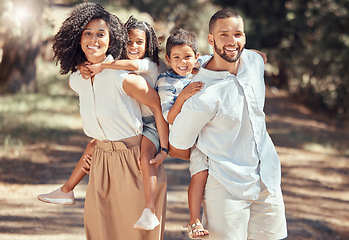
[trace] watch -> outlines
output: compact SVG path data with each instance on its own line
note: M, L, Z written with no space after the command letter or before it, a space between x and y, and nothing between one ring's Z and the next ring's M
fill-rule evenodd
M161 146L160 151L163 151L167 153L168 154L169 154L169 150L166 148L162 147Z

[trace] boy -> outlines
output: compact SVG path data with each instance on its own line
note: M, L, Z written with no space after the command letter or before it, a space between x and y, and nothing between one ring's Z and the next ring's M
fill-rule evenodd
M156 85L157 90L160 97L163 115L170 125L181 110L182 106L187 99L201 90L204 84L201 82L195 82L191 83L193 76L193 72L198 72L195 68L197 61L202 62L210 56L204 57L199 59L199 54L197 50L195 35L186 30L180 29L171 34L167 40L166 47L166 53L165 57L172 68L168 71L159 75ZM190 221L188 227L188 236L195 239L206 238L209 236L209 232L202 227L200 214L201 204L208 173L208 164L206 156L194 147L191 152L187 150L183 159L188 160L190 154L190 170L192 178L188 190L188 197L190 216Z

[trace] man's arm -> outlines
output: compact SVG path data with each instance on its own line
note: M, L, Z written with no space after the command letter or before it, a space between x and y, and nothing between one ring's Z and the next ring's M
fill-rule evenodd
M189 149L195 144L198 137L200 133L207 123L209 123L213 117L213 113L209 112L209 110L205 109L201 103L193 101L193 97L187 100L184 104L181 111L177 116L171 128L169 140L170 142L170 156L179 158L184 159L189 159L190 152Z
M192 82L182 90L182 91L178 96L175 102L172 107L169 111L167 117L167 122L172 125L174 120L180 112L185 101L195 94L197 93L203 88L204 84L201 82Z
M190 147L189 149L181 150L183 149L178 149L174 147L170 144L169 145L169 151L170 151L169 155L172 157L181 159L185 160L189 160L190 158Z

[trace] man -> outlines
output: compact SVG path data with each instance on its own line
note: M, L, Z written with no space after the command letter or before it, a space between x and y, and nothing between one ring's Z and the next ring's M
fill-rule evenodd
M263 110L265 98L264 71L263 59L257 53L244 49L246 43L243 20L236 12L229 10L221 10L213 15L209 24L208 42L213 48L213 57L206 62L192 81L202 81L206 84L203 89L185 102L180 113L175 119L170 132L171 156L186 159L185 150L195 145L199 150L208 156L209 162L209 176L206 184L204 205L204 214L211 239L249 239L268 240L285 238L287 233L283 199L280 185L281 181L281 175L280 162L273 144L266 130L265 116Z

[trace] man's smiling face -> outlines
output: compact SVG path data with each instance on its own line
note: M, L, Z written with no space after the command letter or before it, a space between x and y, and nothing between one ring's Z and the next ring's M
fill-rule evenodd
M240 57L245 45L246 41L244 30L243 20L240 18L225 18L223 19L218 19L215 24L212 31L209 35L210 43L214 47L214 51L223 59L228 62L236 62Z

